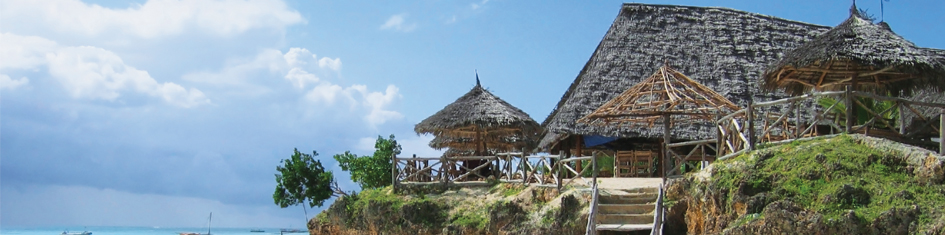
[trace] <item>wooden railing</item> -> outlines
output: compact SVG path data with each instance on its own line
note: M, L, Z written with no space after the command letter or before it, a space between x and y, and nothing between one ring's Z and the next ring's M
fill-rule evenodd
M691 168L702 168L707 163L715 160L718 148L716 139L711 139L674 143L667 144L669 155L673 161L672 169L668 170L667 175L677 175L682 174L682 167L687 166ZM700 163L699 167L689 164L694 161Z
M435 185L439 184L443 186L460 185L485 185L490 180L511 183L519 183L527 185L535 184L539 186L555 187L560 190L563 185L568 185L578 181L589 187L594 182L583 175L590 174L596 176L600 169L593 167L586 167L577 171L575 167L579 161L588 161L595 162L599 154L595 153L591 156L566 158L562 159L564 152L558 155L529 155L523 152L510 152L508 153L499 153L494 156L472 156L431 158L417 157L392 157L392 181L395 188L405 185Z
M775 143L791 141L803 138L832 135L842 133L859 133L886 138L905 143L928 146L935 144L928 139L930 135L935 134L939 137L945 137L945 133L940 127L943 120L941 113L930 118L918 110L919 107L938 110L945 108L945 104L941 104L911 101L900 98L880 96L869 93L853 91L832 91L815 93L773 101L751 104L748 107L719 118L716 123L719 136L716 149L719 159L724 159L755 148L758 143ZM860 98L867 98L875 101L890 102L891 106L883 110L875 110L862 102ZM854 106L868 113L869 119L858 124ZM818 104L818 100L828 98L835 101L827 107ZM913 123L906 119L907 114L917 118ZM938 145L941 155L945 149L940 141Z

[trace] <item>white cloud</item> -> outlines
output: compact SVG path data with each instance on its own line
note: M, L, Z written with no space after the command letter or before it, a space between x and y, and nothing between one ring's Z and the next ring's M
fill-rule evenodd
M342 64L340 58L337 58L333 59L326 57L322 57L318 62L320 68L325 68L330 69L336 71L340 71L341 69Z
M322 83L311 90L304 95L306 99L312 102L319 103L323 103L329 105L334 104L336 97L341 96L351 98L350 93L344 91L346 90L340 86L334 84L326 83Z
M367 122L375 126L384 123L389 120L393 120L403 118L403 115L398 112L387 110L385 109L396 99L402 98L397 87L393 85L388 85L388 86L384 93L378 92L367 92L365 88L358 89L361 93L364 99L364 105L370 108L370 113L365 118Z
M168 103L183 107L191 107L211 103L201 91L193 88L187 89L177 84L168 82L159 83L146 72L125 64L119 56L112 52L101 48L85 46L74 47L60 46L49 40L38 37L16 35L3 32L0 36L0 48L4 48L0 55L7 61L14 61L21 60L26 62L18 62L11 66L0 67L4 71L12 69L38 69L43 65L47 66L49 74L61 84L72 97L83 99L97 99L113 101L120 97L122 92L129 90L155 97L161 98Z
M29 83L29 79L25 77L23 77L19 79L11 79L8 75L4 74L0 74L0 89L8 89L12 90Z
M417 23L412 23L408 24L405 22L407 16L406 12L401 14L393 15L379 28L385 30L391 30L403 32L408 32L412 31L417 28Z
M451 24L456 22L457 20L457 16L455 15L454 14L451 18L445 21L445 24Z
M16 22L16 24L5 24L5 27L47 27L65 33L74 33L87 36L95 36L114 31L143 38L151 38L179 34L191 27L201 31L226 36L244 32L252 29L265 28L282 29L286 26L305 22L297 11L291 10L280 0L150 0L141 5L136 5L122 9L108 8L93 4L88 4L78 0L5 0L0 8L0 20L7 22Z
M472 9L472 10L476 10L480 8L489 2L489 0L482 0L481 2L477 3L473 3L470 5Z

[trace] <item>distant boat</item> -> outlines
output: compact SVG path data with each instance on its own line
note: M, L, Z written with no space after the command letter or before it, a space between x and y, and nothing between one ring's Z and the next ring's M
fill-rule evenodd
M258 229L253 229L249 231L252 232L256 232L258 233L265 232L264 230Z
M65 231L60 235L91 235L92 233L93 232L85 231L78 233L71 233L67 231Z
M306 232L308 231L304 231L297 229L281 229L280 232L283 233L301 233Z
M211 211L208 221L208 232L205 234L203 234L195 232L183 232L179 234L181 235L211 235L210 230L210 225L212 221L212 213Z

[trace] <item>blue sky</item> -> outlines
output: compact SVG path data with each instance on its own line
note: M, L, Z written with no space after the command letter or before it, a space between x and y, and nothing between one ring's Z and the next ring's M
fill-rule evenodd
M223 227L303 227L301 207L279 208L272 201L275 166L295 148L305 152L318 151L324 163L340 173L331 155L350 150L358 154L370 154L377 136L395 134L405 153L436 157L439 153L425 146L432 137L413 134L412 126L473 88L476 69L485 87L541 122L547 116L593 52L620 9L621 1L382 1L183 0L115 1L44 0L0 0L0 226L204 226L207 212L214 212L214 224ZM689 1L649 1L645 3L725 7L822 25L837 25L847 17L850 1L793 0L789 1ZM944 2L935 0L887 1L884 16L895 32L922 47L945 48ZM879 16L879 1L860 1L858 5ZM357 189L344 174L337 174L346 190Z

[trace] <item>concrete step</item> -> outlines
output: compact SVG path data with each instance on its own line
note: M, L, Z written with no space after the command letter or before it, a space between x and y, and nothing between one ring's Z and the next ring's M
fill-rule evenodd
M596 230L601 231L635 231L648 230L652 230L653 224L599 224L596 226Z
M659 190L659 188L655 187L651 187L647 188L638 188L621 190L630 193L649 193L658 194Z
M652 214L597 214L597 220L598 224L652 224L654 219Z
M654 203L658 196L658 194L640 193L634 193L636 194L616 195L601 195L599 198L599 204L645 204Z
M598 204L598 213L601 214L645 214L653 212L655 209L655 204L651 203L652 204Z

